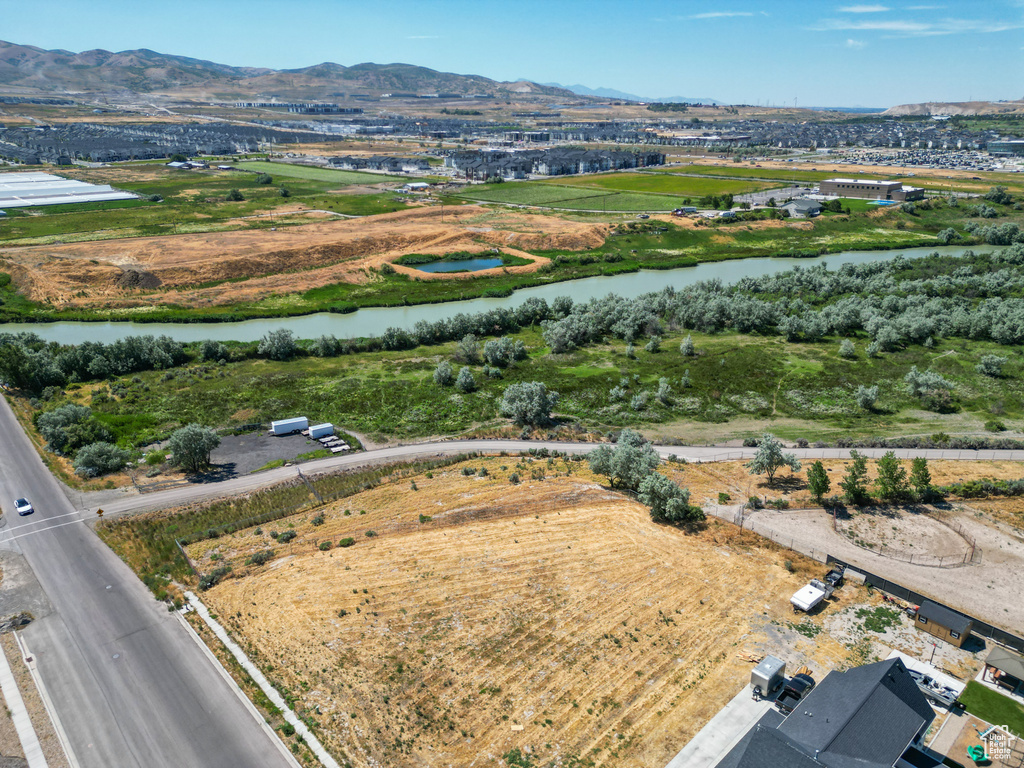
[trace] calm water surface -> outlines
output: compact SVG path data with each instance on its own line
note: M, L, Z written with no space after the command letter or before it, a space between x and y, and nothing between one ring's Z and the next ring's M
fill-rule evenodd
M569 296L577 303L612 293L629 298L671 287L681 289L701 281L717 279L729 285L747 277L759 277L790 269L796 265L807 267L825 263L832 270L844 264L860 264L890 259L899 254L913 259L936 251L946 255L960 256L967 248L946 246L886 251L852 251L811 258L752 258L709 263L671 270L650 270L610 276L599 276L522 289L505 298L484 298L404 307L366 308L350 314L321 313L303 316L216 323L55 322L51 323L0 323L0 332L34 332L44 339L71 345L91 341L111 342L129 335L167 335L184 342L208 339L247 341L257 340L273 329L291 329L297 338L315 338L328 333L341 338L375 336L392 326L410 330L418 320L434 321L460 313L476 313L500 307L516 307L533 296L549 301L559 296ZM984 246L987 251L1001 250L993 246ZM463 265L471 262L448 262Z

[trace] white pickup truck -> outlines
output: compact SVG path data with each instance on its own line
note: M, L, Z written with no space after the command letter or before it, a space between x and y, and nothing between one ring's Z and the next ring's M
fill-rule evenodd
M809 612L823 600L831 596L834 590L832 586L815 578L807 585L798 590L791 598L791 603L794 607L794 611L801 610L805 612Z

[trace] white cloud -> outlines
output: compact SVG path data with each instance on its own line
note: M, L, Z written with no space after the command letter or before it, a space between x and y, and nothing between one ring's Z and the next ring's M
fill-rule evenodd
M851 39L846 39L846 47L857 50L864 48L867 44L863 41Z
M751 12L732 12L725 11L721 12L707 12L693 15L686 17L689 19L714 19L721 18L744 17L749 17L755 15Z
M853 6L842 7L838 9L840 12L860 14L863 13L873 13L886 12L890 10L888 7L881 5L855 5Z
M811 27L811 31L871 31L887 33L897 37L917 37L947 35L962 33L993 33L1019 29L1024 25L1017 23L994 22L972 19L956 19L948 18L933 22L923 22L904 20L891 20L863 21L840 19L827 20L815 27Z

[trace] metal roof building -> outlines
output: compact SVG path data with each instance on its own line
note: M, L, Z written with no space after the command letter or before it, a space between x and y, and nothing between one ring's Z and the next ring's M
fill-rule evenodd
M134 194L113 189L110 185L95 185L80 181L68 179L42 172L11 172L0 174L0 208L9 208L47 205L132 199L137 198Z

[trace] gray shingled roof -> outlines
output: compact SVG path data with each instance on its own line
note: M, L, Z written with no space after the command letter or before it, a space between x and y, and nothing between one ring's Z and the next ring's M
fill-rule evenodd
M770 768L824 765L830 768L890 768L922 728L934 718L934 712L901 661L895 659L863 666L844 672L832 672L774 729L778 716L761 718L756 725L719 764L717 768Z
M952 631L962 635L970 631L972 622L969 618L941 605L925 599L918 610L918 616L926 619Z

